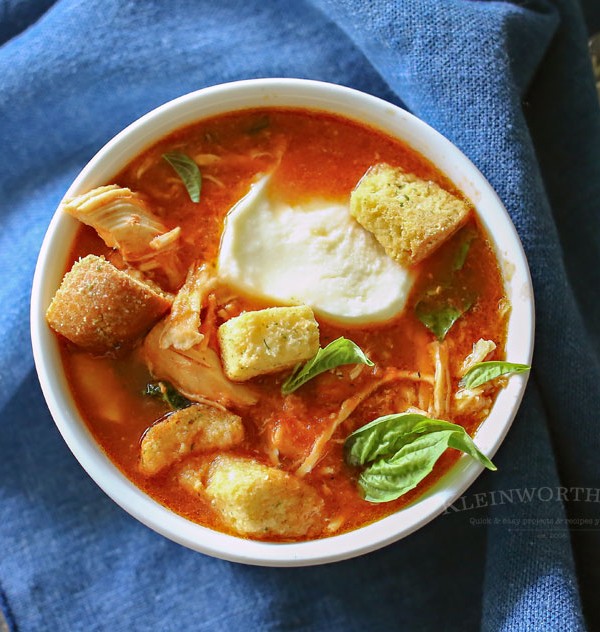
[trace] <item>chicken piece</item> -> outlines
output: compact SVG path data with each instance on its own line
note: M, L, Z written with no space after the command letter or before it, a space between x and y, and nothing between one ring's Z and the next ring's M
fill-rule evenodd
M472 352L465 358L460 371L460 375L463 376L468 372L470 368L476 364L484 361L496 348L496 344L490 340L480 339L475 343L473 345Z
M277 468L267 466L250 459L224 454L217 457L210 466L206 479L193 465L182 470L178 479L183 487L192 492L205 494L228 527L241 535L268 539L272 537L293 538L317 534L322 520L323 501L313 487L294 476Z
M196 403L186 408L175 411L148 428L142 437L139 468L144 474L153 475L187 455L203 452L214 449L226 449L240 444L244 438L244 430L241 417L217 407Z
M307 424L311 417L308 412L306 401L301 397L293 393L283 398L281 410L274 413L265 419L261 432L261 437L265 450L274 466L280 463L280 457L294 461L302 459L308 452L312 444L312 435L306 431Z
M216 279L214 272L206 264L197 268L190 269L186 281L175 297L171 311L165 322L165 326L161 335L160 344L161 348L166 349L170 347L180 351L185 351L203 342L205 337L199 330L201 324L200 313L204 302L209 292L215 287Z
M458 389L454 395L453 410L453 415L477 415L475 414L485 415L489 414L493 401L491 397L486 395L486 388L483 386L473 389Z
M453 411L455 415L487 415L492 407L493 400L489 393L492 388L491 383L487 383L473 389L465 388L459 388L454 395L453 402ZM463 376L476 364L485 361L488 356L496 349L496 345L492 340L479 339L473 346L472 351L465 359L462 364L459 374Z
M255 404L259 399L253 390L248 387L232 383L225 376L217 353L208 346L197 345L182 352L172 348L162 349L160 342L167 321L163 318L150 332L146 337L142 349L142 356L151 373L155 378L168 381L187 398L197 402L214 401L226 406L232 404L242 407Z
M433 386L433 401L429 411L434 418L446 419L449 413L451 401L451 388L452 384L449 366L449 356L447 342L434 341L430 346L434 359L435 370Z
M74 264L70 272L66 274L46 313L46 319L51 328L82 348L95 353L105 353L131 344L147 331L171 306L171 299L156 291L146 284L134 278L126 272L119 270L101 256L89 255Z
M177 287L182 279L182 272L177 253L180 231L179 227L169 230L154 214L140 195L126 188L122 188L117 185L107 185L92 190L87 193L63 202L60 208L80 221L94 228L107 246L118 249L125 262L145 272L161 269L172 287Z

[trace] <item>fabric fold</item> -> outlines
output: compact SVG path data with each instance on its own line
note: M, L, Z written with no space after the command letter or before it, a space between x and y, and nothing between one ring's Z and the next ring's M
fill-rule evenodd
M19 34L36 22L54 3L57 0L18 0L14 1L8 0L0 0L0 47L6 42Z
M488 513L485 572L481 629L487 631L508 631L539 627L538 615L532 613L532 604L544 612L544 624L548 629L585 630L565 508L562 499L570 494L561 482L552 453L528 453L521 450L521 445L536 442L541 445L549 443L549 435L544 419L545 415L535 375L533 375L520 413L497 459L498 475L487 480L492 486L485 495Z

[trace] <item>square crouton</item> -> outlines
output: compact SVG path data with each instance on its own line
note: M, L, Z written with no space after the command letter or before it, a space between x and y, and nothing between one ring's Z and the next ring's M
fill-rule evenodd
M412 174L386 164L378 164L368 170L351 194L350 212L363 227L372 233L381 244L388 255L402 265L411 266L423 260L463 225L469 215L471 208L466 202L449 193L433 182L423 180Z
M148 331L152 326L171 306L171 300L146 284L119 270L101 256L89 255L74 264L72 268L65 276L46 313L46 320L51 328L75 344L91 352L102 353L116 350L133 342Z
M244 313L222 324L217 331L225 373L231 380L243 381L259 375L271 373L291 367L314 356L319 348L319 328L312 311L308 306L293 306L272 308Z
M302 479L279 469L261 464L251 459L222 454L211 463L206 482L203 478L203 471L193 464L181 470L178 481L189 492L206 495L228 529L243 535L264 539L297 537L315 535L321 526L323 502L316 490Z

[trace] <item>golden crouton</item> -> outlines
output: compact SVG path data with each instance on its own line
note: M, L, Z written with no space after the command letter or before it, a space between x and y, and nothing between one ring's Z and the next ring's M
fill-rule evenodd
M352 193L350 201L350 212L364 228L372 233L381 244L388 255L402 265L408 266L416 264L427 257L464 223L470 212L470 207L466 202L449 193L433 182L423 180L412 174L385 164L378 164L368 170Z
M271 373L291 367L314 356L319 347L319 328L311 309L305 305L292 307L278 307L244 313L222 324L217 331L225 373L232 380L243 381L259 375Z
M262 538L276 537L291 538L314 534L319 530L323 502L319 495L309 484L290 474L276 468L263 465L253 460L224 454L217 457L209 467L206 485L202 483L202 473L196 468L190 467L183 470L179 478L182 485L191 492L204 492L211 500L211 504L228 527L239 534Z
M178 410L149 427L142 437L139 469L146 474L153 475L186 455L215 449L232 447L241 443L244 438L244 428L240 417L220 408L204 404L194 404L186 408Z
M77 345L92 352L101 353L117 349L134 341L148 330L170 307L171 300L125 272L119 270L101 256L89 255L74 264L70 272L66 274L46 313L46 319L51 328Z

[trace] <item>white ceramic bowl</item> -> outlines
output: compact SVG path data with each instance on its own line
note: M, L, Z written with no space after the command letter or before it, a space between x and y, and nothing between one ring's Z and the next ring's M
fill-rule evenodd
M490 236L498 258L502 265L507 294L512 303L506 350L509 361L529 364L532 358L534 322L533 296L528 267L519 238L501 201L477 168L451 143L427 125L404 110L372 96L337 85L297 79L260 79L231 83L208 88L178 98L154 110L132 124L110 141L85 167L65 194L70 197L106 183L140 152L174 130L203 118L241 109L271 106L287 106L332 112L365 123L407 143L430 160L456 184L473 203ZM310 542L282 544L257 542L220 533L191 522L157 503L134 485L115 467L98 446L78 413L63 372L57 341L45 322L44 313L61 281L70 245L79 222L58 211L52 219L41 249L33 283L31 310L31 331L35 362L44 395L55 422L69 447L86 471L111 498L138 520L167 537L194 550L233 561L270 566L296 566L326 563L364 554L407 536L440 514L464 492L482 470L482 466L465 456L433 487L409 506L373 524L345 534ZM476 444L489 458L494 455L512 423L525 389L526 376L511 377L507 387L501 391L490 414L476 434Z

